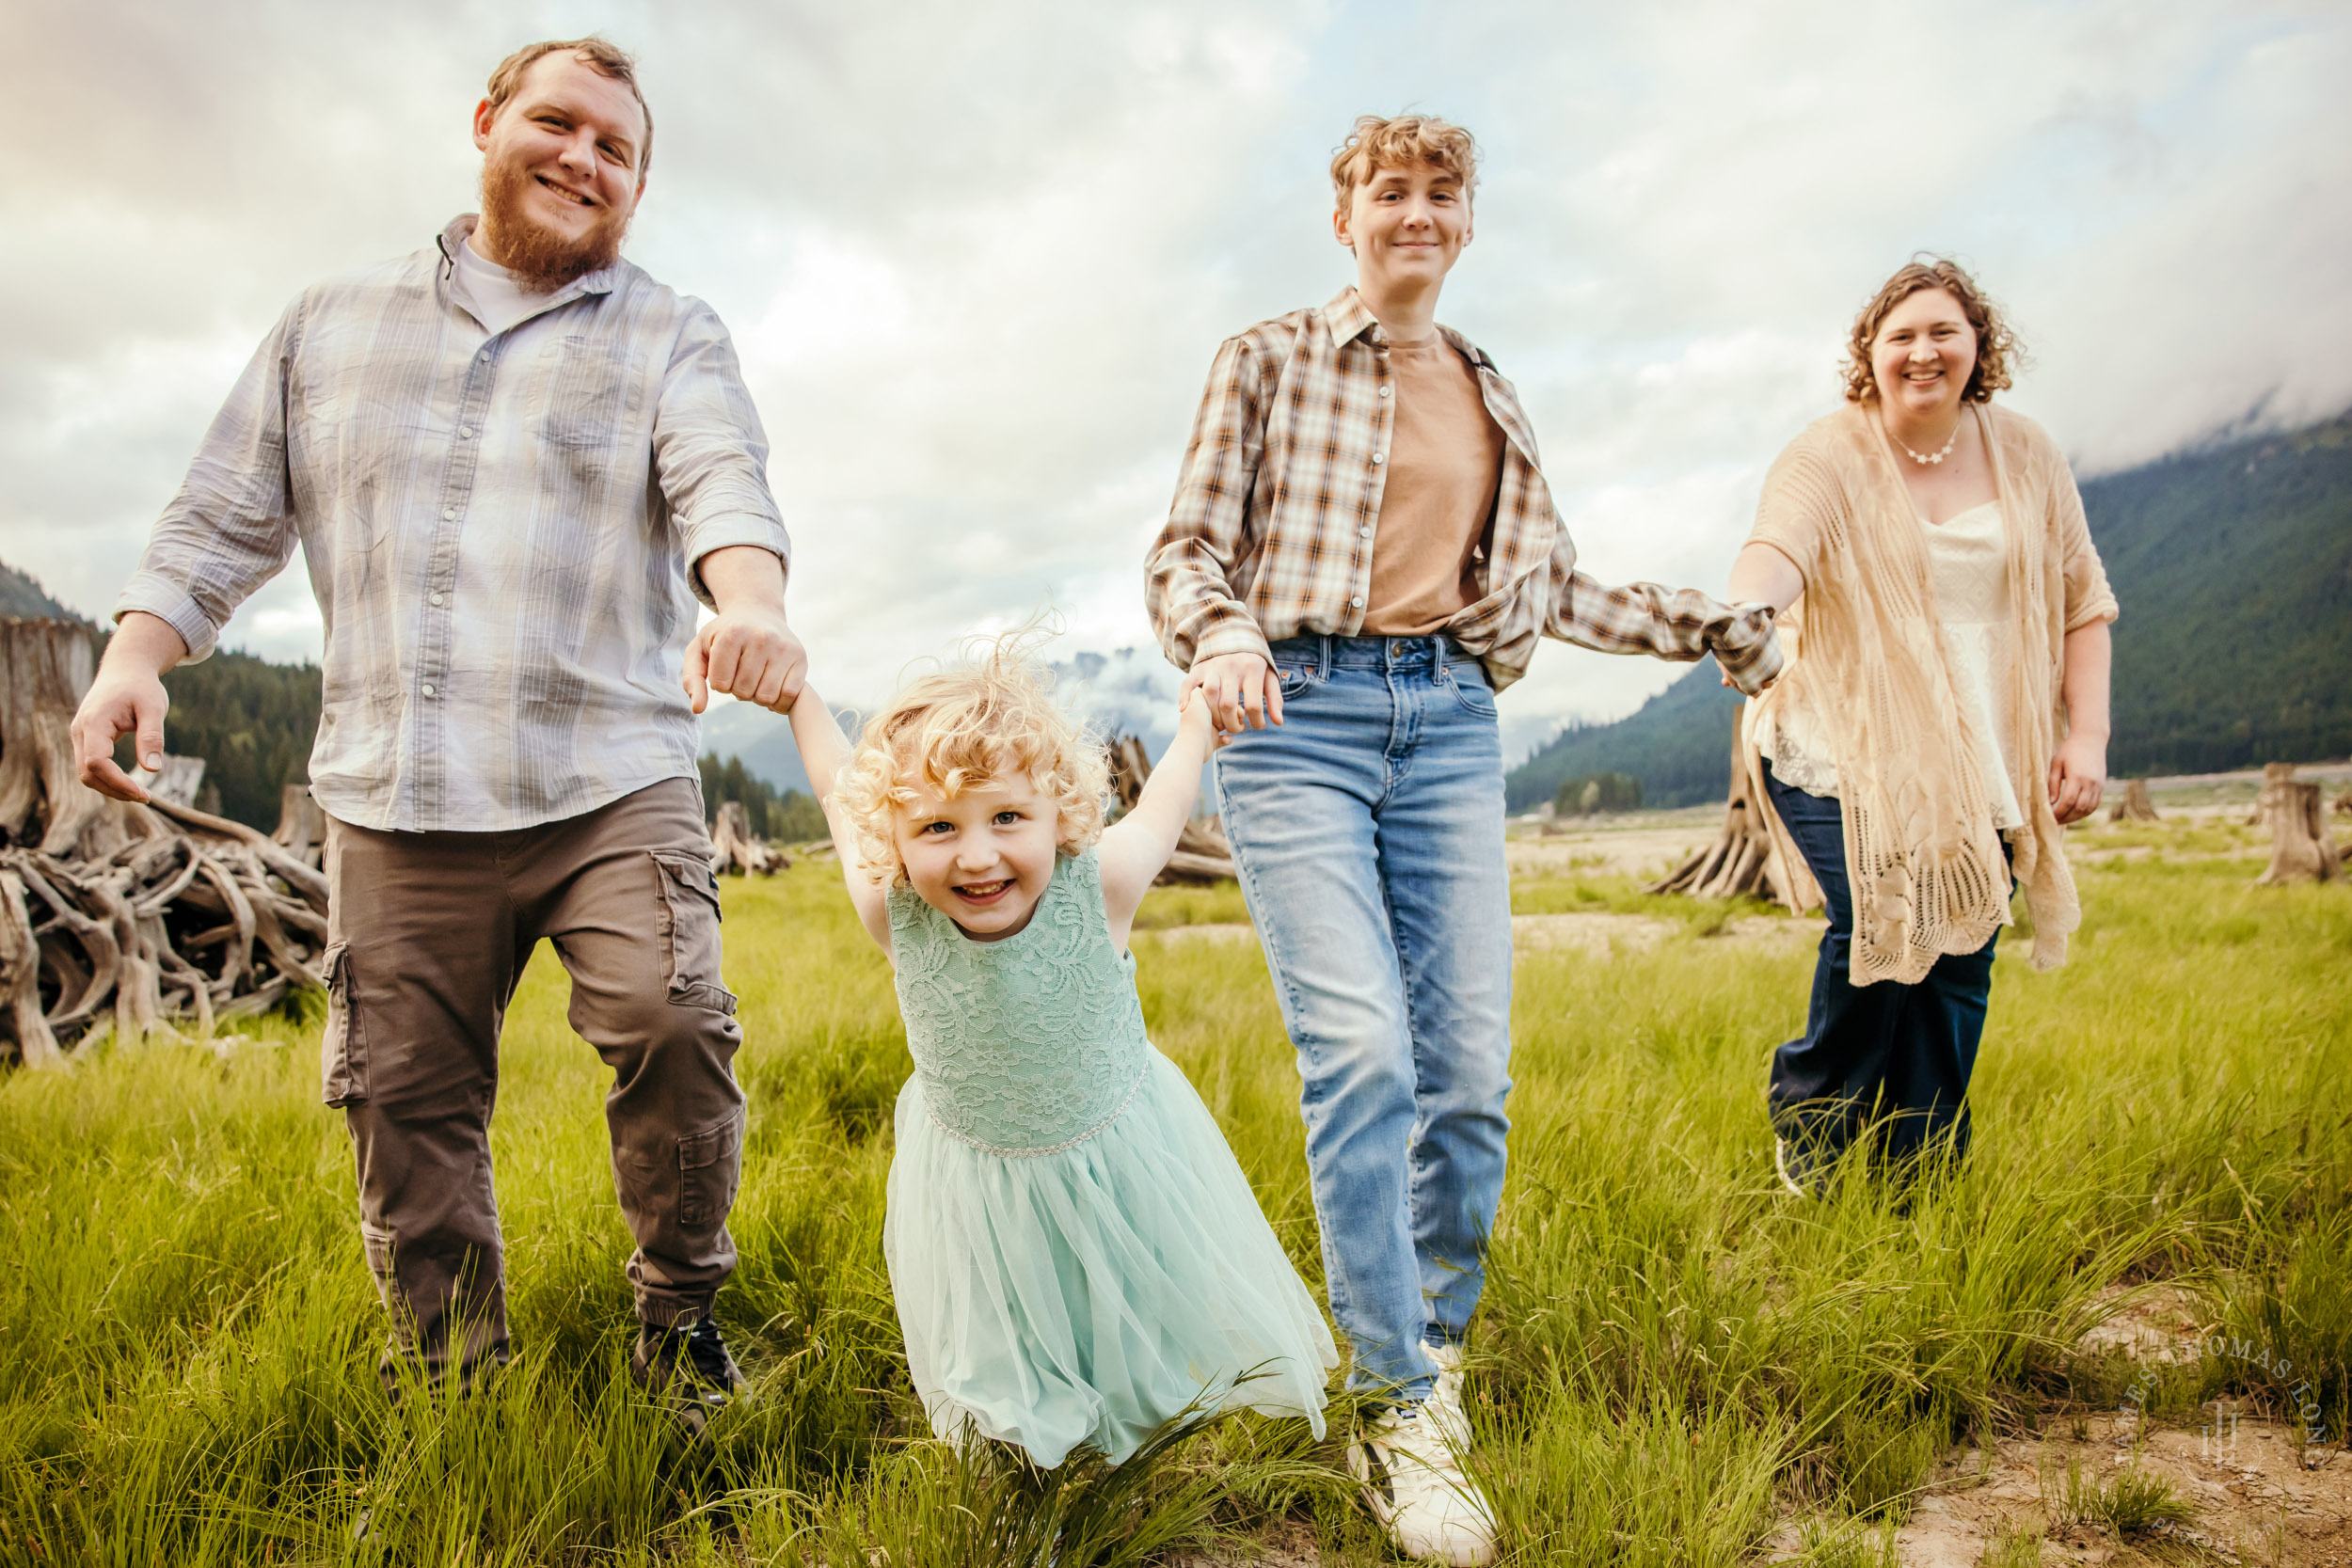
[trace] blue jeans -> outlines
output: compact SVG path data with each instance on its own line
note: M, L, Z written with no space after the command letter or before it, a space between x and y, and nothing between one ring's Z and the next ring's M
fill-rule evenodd
M1822 890L1829 924L1820 942L1804 1035L1777 1048L1772 1065L1770 1098L1775 1132L1792 1144L1792 1163L1799 1171L1817 1171L1834 1161L1877 1117L1877 1148L1890 1159L1914 1165L1924 1153L1964 1155L1971 1131L1966 1094L1987 1014L1997 933L1974 954L1942 956L1917 985L1883 981L1858 988L1849 977L1854 915L1845 863L1841 803L1780 783L1766 764L1765 780L1772 802Z
M1308 1153L1331 1309L1355 1348L1350 1385L1407 1401L1426 1396L1435 1370L1423 1345L1459 1343L1484 1285L1484 1255L1504 1180L1512 941L1503 830L1503 782L1494 696L1478 663L1440 638L1316 637L1275 641L1271 651L1282 679L1285 723L1240 735L1216 757L1223 821L1299 1064Z

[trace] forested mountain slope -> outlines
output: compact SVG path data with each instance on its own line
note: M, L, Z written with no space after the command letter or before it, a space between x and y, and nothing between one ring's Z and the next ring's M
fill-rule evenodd
M2114 726L2109 767L2117 777L2244 768L2274 760L2310 761L2352 755L2352 414L2298 432L2221 442L2083 483L2084 507L2123 612L2115 628ZM1645 802L1667 807L1723 798L1727 784L1731 730L1739 701L1706 662L1622 721L1565 729L1508 776L1509 807L1522 812L1551 797L1565 778L1624 771L1643 780Z

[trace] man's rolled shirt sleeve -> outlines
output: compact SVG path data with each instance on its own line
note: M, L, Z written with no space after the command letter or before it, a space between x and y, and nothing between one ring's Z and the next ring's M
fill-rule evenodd
M261 343L209 428L182 486L156 523L138 567L113 607L116 623L134 610L155 615L174 627L188 647L187 663L207 658L239 606L288 562L298 536L287 461L286 428L287 367L301 309L297 301Z
M748 545L769 549L789 567L790 541L764 472L770 449L724 326L707 305L693 301L664 378L654 435L655 474L681 541L691 588L702 604L718 608L699 571L702 558L720 548Z

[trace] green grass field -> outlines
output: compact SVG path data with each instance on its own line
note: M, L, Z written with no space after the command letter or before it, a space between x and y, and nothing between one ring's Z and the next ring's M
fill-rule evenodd
M1809 947L1717 936L1723 911L1645 897L1607 876L1521 884L1520 910L1662 912L1677 930L1645 952L1529 952L1518 968L1512 1173L1472 1355L1480 1457L1514 1563L1742 1563L1788 1526L1811 1561L1872 1563L1947 1449L2116 1407L2135 1386L2153 1423L2197 1424L2199 1403L2227 1391L2289 1423L2299 1401L2340 1444L2352 1388L2352 892L2256 889L2249 839L2186 828L2114 833L2121 855L2084 872L2087 921L2067 969L2040 974L2007 942L1975 1092L1977 1148L1963 1174L1905 1206L1865 1180L1815 1205L1775 1196L1761 1094L1767 1052L1801 1023ZM495 1137L518 1359L483 1396L452 1406L384 1404L372 1366L385 1326L359 1250L346 1138L318 1100L315 1030L272 1021L246 1043L114 1049L68 1071L0 1079L0 1562L103 1564L253 1562L965 1564L1020 1560L1059 1533L1062 1564L1152 1560L1183 1549L1237 1562L1272 1544L1333 1564L1386 1560L1376 1537L1301 1424L1232 1419L1111 1473L1081 1464L1050 1477L931 1443L908 1392L879 1244L892 1101L908 1067L884 962L856 930L829 865L726 886L728 979L742 993L751 1129L735 1228L743 1264L720 1310L758 1392L701 1455L677 1454L622 1377L629 1307L593 1053L566 1030L563 974L543 948L511 1017ZM1320 1281L1290 1054L1254 945L1172 938L1165 927L1242 917L1232 889L1155 893L1136 942L1154 1039L1200 1085L1310 1284ZM2185 1290L2204 1324L2292 1361L2303 1397L2243 1356L2141 1370L2081 1337L2151 1281ZM2168 1506L2075 1487L2084 1511ZM1998 1561L2040 1560L2022 1536Z

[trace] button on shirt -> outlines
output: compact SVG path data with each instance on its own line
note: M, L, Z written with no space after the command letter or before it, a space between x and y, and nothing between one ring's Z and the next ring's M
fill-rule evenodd
M463 216L421 253L305 291L264 341L221 410L115 610L152 612L176 627L196 659L209 655L236 607L302 547L325 619L324 705L310 770L314 798L335 818L377 830L505 831L577 816L664 779L694 775L698 729L679 682L698 598L711 602L692 564L715 548L752 544L787 557L789 544L765 477L765 439L723 326L707 304L675 293L626 261L573 281L505 331L489 333L451 285L452 261L474 221Z
M1350 286L1326 305L1260 324L1222 344L1210 373L1168 519L1147 559L1146 603L1165 652L1181 669L1223 653L1266 653L1268 641L1304 634L1359 635L1371 577L1395 412L1385 332ZM1549 635L1604 651L1693 660L1709 652L1751 695L1777 673L1783 660L1766 607L1729 607L1701 593L1641 583L1611 588L1576 570L1576 548L1556 515L1517 394L1485 353L1451 328L1437 329L1473 370L1486 407L1506 438L1479 596L1446 622L1442 633L1480 658L1497 690L1523 674L1539 636Z

